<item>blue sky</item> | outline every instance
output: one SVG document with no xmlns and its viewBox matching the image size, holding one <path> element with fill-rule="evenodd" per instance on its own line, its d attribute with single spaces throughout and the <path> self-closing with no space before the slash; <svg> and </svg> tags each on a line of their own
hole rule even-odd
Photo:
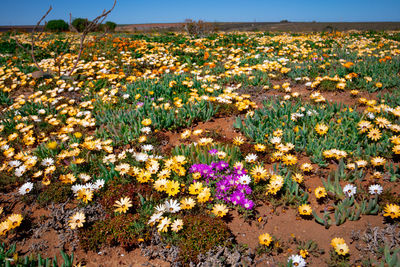
<svg viewBox="0 0 400 267">
<path fill-rule="evenodd" d="M 349 22 L 364 21 L 400 21 L 400 0 L 288 0 L 202 0 L 198 1 L 186 0 L 118 0 L 116 7 L 107 19 L 120 24 L 146 23 L 181 22 L 188 18 L 198 20 L 226 22 L 230 21 L 237 22 L 244 21 L 248 22 L 279 21 L 285 19 L 292 21 L 322 21 L 326 22 L 343 21 Z M 68 20 L 70 11 L 74 17 L 82 17 L 93 18 L 104 9 L 112 6 L 113 0 L 1 0 L 0 25 L 28 25 L 35 24 L 47 10 L 50 4 L 54 7 L 46 20 L 61 19 Z"/>
</svg>

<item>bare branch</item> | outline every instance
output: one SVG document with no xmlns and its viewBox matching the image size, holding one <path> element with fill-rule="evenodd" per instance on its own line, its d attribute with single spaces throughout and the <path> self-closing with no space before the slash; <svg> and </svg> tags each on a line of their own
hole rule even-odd
<svg viewBox="0 0 400 267">
<path fill-rule="evenodd" d="M 43 16 L 37 23 L 33 29 L 32 32 L 32 34 L 35 33 L 35 32 L 37 28 L 41 23 L 47 16 L 50 12 L 52 10 L 52 6 L 50 6 L 48 10 Z"/>
<path fill-rule="evenodd" d="M 39 69 L 39 70 L 43 72 L 43 70 L 39 65 L 35 57 L 34 52 L 35 41 L 37 41 L 37 38 L 35 38 L 35 32 L 37 28 L 44 19 L 45 19 L 52 9 L 52 6 L 50 6 L 48 10 L 38 22 L 34 28 L 33 29 L 31 35 L 31 56 L 36 65 Z M 39 38 L 41 35 L 40 33 Z"/>
<path fill-rule="evenodd" d="M 67 76 L 71 76 L 71 75 L 76 68 L 78 64 L 82 54 L 84 47 L 84 43 L 87 36 L 89 32 L 90 32 L 100 25 L 114 8 L 116 4 L 117 0 L 114 0 L 114 3 L 112 7 L 108 11 L 104 10 L 103 10 L 102 14 L 92 20 L 85 28 L 81 34 L 80 42 L 80 46 L 78 56 L 72 68 L 68 73 Z M 72 15 L 70 13 L 70 25 L 72 25 L 71 20 Z"/>
<path fill-rule="evenodd" d="M 32 30 L 31 35 L 31 49 L 30 51 L 20 43 L 19 39 L 15 36 L 15 40 L 18 46 L 22 48 L 26 53 L 30 54 L 33 61 L 37 68 L 42 72 L 44 72 L 42 68 L 39 65 L 36 59 L 34 54 L 35 42 L 42 36 L 43 32 L 43 30 L 37 37 L 35 34 L 37 29 L 43 20 L 45 19 L 52 9 L 52 6 L 50 6 L 46 13 L 45 13 Z"/>
<path fill-rule="evenodd" d="M 77 29 L 72 25 L 72 15 L 70 12 L 70 17 L 69 24 L 70 30 L 71 28 L 74 32 L 79 33 Z"/>
</svg>

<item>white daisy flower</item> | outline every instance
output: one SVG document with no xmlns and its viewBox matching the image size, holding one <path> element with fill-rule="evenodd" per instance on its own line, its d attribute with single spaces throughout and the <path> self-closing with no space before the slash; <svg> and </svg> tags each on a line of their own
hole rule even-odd
<svg viewBox="0 0 400 267">
<path fill-rule="evenodd" d="M 28 182 L 24 184 L 20 187 L 19 192 L 19 194 L 24 195 L 28 193 L 32 190 L 33 186 L 33 183 L 29 182 Z"/>
<path fill-rule="evenodd" d="M 372 120 L 373 118 L 374 120 L 375 116 L 373 113 L 369 112 L 368 111 L 367 116 L 368 118 Z"/>
<path fill-rule="evenodd" d="M 161 218 L 163 214 L 162 212 L 156 212 L 158 213 L 154 213 L 150 218 L 148 222 L 148 224 L 151 224 L 159 221 Z"/>
<path fill-rule="evenodd" d="M 46 167 L 50 166 L 54 164 L 54 159 L 50 158 L 46 158 L 42 160 L 41 164 L 42 166 L 46 166 Z"/>
<path fill-rule="evenodd" d="M 302 117 L 305 115 L 301 113 L 294 113 L 292 114 L 291 115 L 291 120 L 293 121 L 297 121 L 297 119 Z"/>
<path fill-rule="evenodd" d="M 154 146 L 150 144 L 145 144 L 147 145 L 142 145 L 142 150 L 148 152 L 146 151 L 150 151 L 153 150 Z"/>
<path fill-rule="evenodd" d="M 182 229 L 183 225 L 183 220 L 179 219 L 177 219 L 172 223 L 171 227 L 172 231 L 177 232 Z"/>
<path fill-rule="evenodd" d="M 159 232 L 163 230 L 166 226 L 168 226 L 171 222 L 170 218 L 166 217 L 162 219 L 157 227 Z"/>
<path fill-rule="evenodd" d="M 370 194 L 373 195 L 380 195 L 382 193 L 383 189 L 383 187 L 382 186 L 378 184 L 376 184 L 369 186 L 369 188 L 368 189 Z"/>
<path fill-rule="evenodd" d="M 249 163 L 254 163 L 257 159 L 259 157 L 255 154 L 251 153 L 249 154 L 245 157 L 245 161 Z"/>
<path fill-rule="evenodd" d="M 175 213 L 181 210 L 181 208 L 179 202 L 176 200 L 172 200 L 172 199 L 168 201 L 165 201 L 165 203 L 166 211 L 171 213 Z"/>
<path fill-rule="evenodd" d="M 14 161 L 10 161 L 9 164 L 10 167 L 18 167 L 23 163 L 21 161 L 17 160 L 12 160 Z"/>
<path fill-rule="evenodd" d="M 80 184 L 75 184 L 77 185 L 73 185 L 71 188 L 71 189 L 75 195 L 76 194 L 77 194 L 79 190 L 83 189 L 84 187 L 84 186 Z"/>
<path fill-rule="evenodd" d="M 94 189 L 97 190 L 98 190 L 104 187 L 105 182 L 106 181 L 102 179 L 98 179 L 98 181 L 97 179 L 94 185 Z"/>
<path fill-rule="evenodd" d="M 14 173 L 17 177 L 21 177 L 26 171 L 26 167 L 25 165 L 21 165 L 21 166 L 16 169 L 15 168 L 15 173 Z"/>
<path fill-rule="evenodd" d="M 134 156 L 136 160 L 136 161 L 143 162 L 148 161 L 146 160 L 150 157 L 147 154 L 143 153 L 136 153 Z"/>
<path fill-rule="evenodd" d="M 122 152 L 118 154 L 117 158 L 121 160 L 121 159 L 125 159 L 126 157 L 126 153 L 127 152 L 123 151 Z"/>
<path fill-rule="evenodd" d="M 145 134 L 147 134 L 151 133 L 151 128 L 149 127 L 144 127 L 140 129 L 141 132 Z"/>
<path fill-rule="evenodd" d="M 362 168 L 367 166 L 368 162 L 364 160 L 359 160 L 355 162 L 355 165 L 356 163 L 358 168 Z"/>
<path fill-rule="evenodd" d="M 276 144 L 280 144 L 281 142 L 281 138 L 279 137 L 273 137 L 272 139 L 271 137 L 270 143 L 276 145 Z"/>
<path fill-rule="evenodd" d="M 355 186 L 351 184 L 347 184 L 343 189 L 344 194 L 348 197 L 351 197 L 356 194 L 356 190 L 357 190 L 356 186 Z"/>
<path fill-rule="evenodd" d="M 85 182 L 88 182 L 91 178 L 91 176 L 87 174 L 83 173 L 81 173 L 80 175 L 79 173 L 79 178 Z"/>
<path fill-rule="evenodd" d="M 114 169 L 120 173 L 120 175 L 124 175 L 128 173 L 130 170 L 131 166 L 127 163 L 122 163 L 118 165 Z"/>
<path fill-rule="evenodd" d="M 97 186 L 95 184 L 91 183 L 87 183 L 83 186 L 86 190 L 87 189 L 91 191 L 97 190 Z"/>
<path fill-rule="evenodd" d="M 166 212 L 166 208 L 165 204 L 160 204 L 156 206 L 155 209 L 157 212 L 162 213 Z"/>
<path fill-rule="evenodd" d="M 116 156 L 113 154 L 112 154 L 105 156 L 103 159 L 103 163 L 115 163 L 116 161 Z"/>
<path fill-rule="evenodd" d="M 239 177 L 239 183 L 243 185 L 246 185 L 250 183 L 251 181 L 251 177 L 248 175 L 246 174 Z"/>
<path fill-rule="evenodd" d="M 288 259 L 288 263 L 291 259 L 292 263 L 292 266 L 298 267 L 302 267 L 306 266 L 306 261 L 300 256 L 302 255 L 291 255 Z"/>
</svg>

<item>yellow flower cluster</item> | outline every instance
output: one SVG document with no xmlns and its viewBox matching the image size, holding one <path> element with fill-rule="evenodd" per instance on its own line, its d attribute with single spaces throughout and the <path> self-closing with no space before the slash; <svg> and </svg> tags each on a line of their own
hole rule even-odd
<svg viewBox="0 0 400 267">
<path fill-rule="evenodd" d="M 6 220 L 0 223 L 0 236 L 6 235 L 6 233 L 10 230 L 17 228 L 21 223 L 23 219 L 22 215 L 20 214 L 12 214 L 8 216 Z"/>
<path fill-rule="evenodd" d="M 348 254 L 349 252 L 349 248 L 345 242 L 346 241 L 342 238 L 334 238 L 331 240 L 331 244 L 334 249 L 336 253 L 343 256 Z"/>
</svg>

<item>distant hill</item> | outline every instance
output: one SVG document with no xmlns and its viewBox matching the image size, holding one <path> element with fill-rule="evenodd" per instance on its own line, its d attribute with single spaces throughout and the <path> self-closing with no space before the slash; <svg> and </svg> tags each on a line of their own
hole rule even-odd
<svg viewBox="0 0 400 267">
<path fill-rule="evenodd" d="M 282 31 L 303 32 L 324 31 L 335 30 L 339 31 L 358 30 L 373 30 L 377 31 L 384 30 L 400 30 L 400 22 L 209 22 L 212 26 L 218 30 L 225 31 Z M 139 24 L 121 25 L 117 27 L 117 31 L 127 31 L 131 32 L 136 31 L 145 31 L 164 30 L 173 31 L 182 30 L 184 26 L 184 23 L 151 23 L 147 24 Z"/>
<path fill-rule="evenodd" d="M 400 30 L 400 22 L 208 22 L 214 29 L 222 31 L 281 31 L 304 32 L 330 31 L 335 30 L 339 31 L 360 30 L 372 30 L 376 31 L 389 30 Z M 149 23 L 145 24 L 122 24 L 117 26 L 116 30 L 119 31 L 135 32 L 137 31 L 141 32 L 158 31 L 181 31 L 184 27 L 184 23 Z M 12 30 L 24 31 L 29 32 L 33 30 L 34 25 L 25 25 L 19 26 L 0 26 L 0 32 Z M 39 30 L 43 28 L 43 26 L 39 26 Z"/>
<path fill-rule="evenodd" d="M 31 32 L 33 30 L 34 26 L 35 25 L 20 25 L 14 26 L 10 25 L 12 26 L 0 26 L 0 32 L 4 32 L 12 30 L 14 30 L 26 32 Z M 44 26 L 38 26 L 38 30 L 42 30 Z"/>
</svg>

